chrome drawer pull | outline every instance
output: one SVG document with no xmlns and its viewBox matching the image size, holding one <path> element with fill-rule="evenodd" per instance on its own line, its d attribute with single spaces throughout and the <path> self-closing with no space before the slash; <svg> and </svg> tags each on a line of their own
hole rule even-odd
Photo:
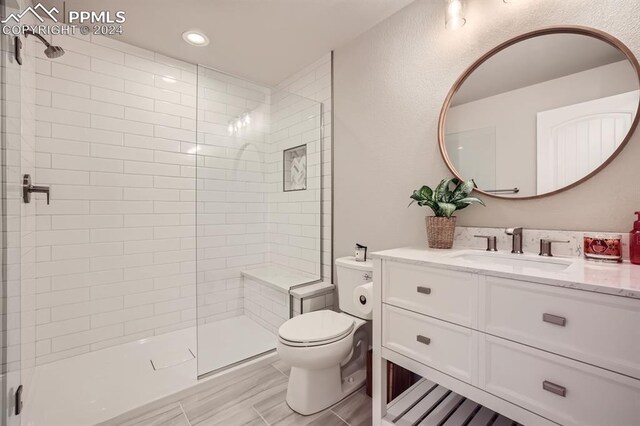
<svg viewBox="0 0 640 426">
<path fill-rule="evenodd" d="M 543 389 L 549 392 L 553 393 L 562 397 L 566 397 L 566 388 L 548 381 L 543 381 Z"/>
<path fill-rule="evenodd" d="M 427 295 L 431 294 L 431 288 L 419 286 L 417 288 L 418 293 L 427 294 Z"/>
<path fill-rule="evenodd" d="M 416 339 L 417 341 L 426 345 L 429 345 L 431 341 L 431 339 L 425 336 L 419 335 L 417 335 Z"/>
<path fill-rule="evenodd" d="M 546 313 L 544 313 L 543 316 L 543 321 L 549 323 L 563 327 L 566 326 L 566 318 Z"/>
</svg>

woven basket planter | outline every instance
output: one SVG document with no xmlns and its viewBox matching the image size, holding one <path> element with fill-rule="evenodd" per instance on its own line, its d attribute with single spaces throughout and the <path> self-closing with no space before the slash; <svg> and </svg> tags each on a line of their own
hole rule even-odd
<svg viewBox="0 0 640 426">
<path fill-rule="evenodd" d="M 427 236 L 428 245 L 430 248 L 445 249 L 450 249 L 453 245 L 456 221 L 456 217 L 454 216 L 450 218 L 432 216 L 428 216 L 424 219 L 426 220 Z"/>
</svg>

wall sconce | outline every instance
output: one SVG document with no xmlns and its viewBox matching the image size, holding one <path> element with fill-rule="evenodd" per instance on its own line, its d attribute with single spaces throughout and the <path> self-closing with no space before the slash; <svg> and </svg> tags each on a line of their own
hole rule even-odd
<svg viewBox="0 0 640 426">
<path fill-rule="evenodd" d="M 446 5 L 445 18 L 445 25 L 446 29 L 452 30 L 456 30 L 460 28 L 465 25 L 466 21 L 465 16 L 465 5 L 464 0 L 445 0 Z"/>
</svg>

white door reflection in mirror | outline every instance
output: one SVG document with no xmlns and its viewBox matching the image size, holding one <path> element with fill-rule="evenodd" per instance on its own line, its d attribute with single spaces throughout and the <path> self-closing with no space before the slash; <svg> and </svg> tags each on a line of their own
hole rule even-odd
<svg viewBox="0 0 640 426">
<path fill-rule="evenodd" d="M 640 100 L 640 91 L 634 91 L 607 97 L 537 113 L 537 193 L 548 193 L 564 187 L 589 174 L 609 158 L 619 146 L 630 129 Z"/>
</svg>

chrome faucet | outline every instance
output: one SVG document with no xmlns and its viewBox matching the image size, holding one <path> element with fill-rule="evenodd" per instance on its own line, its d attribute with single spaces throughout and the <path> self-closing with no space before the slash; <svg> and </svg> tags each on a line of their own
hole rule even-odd
<svg viewBox="0 0 640 426">
<path fill-rule="evenodd" d="M 515 227 L 513 228 L 509 228 L 505 229 L 505 233 L 512 236 L 512 249 L 511 253 L 520 254 L 524 253 L 523 250 L 523 227 Z"/>
</svg>

